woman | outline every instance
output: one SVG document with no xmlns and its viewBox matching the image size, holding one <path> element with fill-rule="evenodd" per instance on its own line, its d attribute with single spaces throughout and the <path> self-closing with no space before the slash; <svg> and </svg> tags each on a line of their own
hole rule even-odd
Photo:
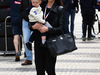
<svg viewBox="0 0 100 75">
<path fill-rule="evenodd" d="M 88 28 L 88 33 L 87 40 L 91 40 L 95 39 L 91 37 L 91 31 L 93 24 L 95 12 L 95 6 L 97 3 L 97 1 L 95 0 L 80 0 L 81 10 L 82 17 L 84 25 L 83 28 L 83 32 L 84 36 L 83 34 L 82 39 L 84 41 L 86 41 L 86 36 L 87 30 Z"/>
<path fill-rule="evenodd" d="M 34 46 L 35 50 L 34 48 L 35 52 L 35 63 L 36 67 L 37 75 L 45 75 L 45 71 L 46 71 L 48 75 L 56 75 L 55 70 L 56 57 L 51 56 L 49 51 L 48 48 L 44 47 L 41 46 L 41 33 L 47 32 L 46 33 L 46 40 L 50 37 L 56 35 L 62 34 L 63 26 L 64 28 L 63 24 L 64 26 L 63 22 L 64 24 L 63 11 L 62 12 L 63 8 L 61 5 L 62 5 L 62 1 L 60 0 L 46 0 L 48 1 L 43 1 L 41 5 L 42 9 L 44 13 L 44 18 L 46 19 L 46 23 L 48 21 L 53 28 L 49 28 L 39 23 L 35 23 L 32 27 L 33 30 L 34 28 L 35 39 Z"/>
</svg>

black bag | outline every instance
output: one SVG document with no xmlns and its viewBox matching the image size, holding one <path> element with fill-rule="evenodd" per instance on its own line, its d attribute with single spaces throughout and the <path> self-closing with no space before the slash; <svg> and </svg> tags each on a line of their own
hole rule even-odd
<svg viewBox="0 0 100 75">
<path fill-rule="evenodd" d="M 51 37 L 48 39 L 47 40 L 47 45 L 52 56 L 55 56 L 60 55 L 66 53 L 71 52 L 77 49 L 77 47 L 76 47 L 74 38 L 69 34 L 64 34 L 62 35 Z"/>
</svg>

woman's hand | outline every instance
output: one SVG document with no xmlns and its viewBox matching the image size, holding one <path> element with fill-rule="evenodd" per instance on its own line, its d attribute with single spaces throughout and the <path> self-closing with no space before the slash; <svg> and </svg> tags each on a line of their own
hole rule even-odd
<svg viewBox="0 0 100 75">
<path fill-rule="evenodd" d="M 47 27 L 43 25 L 38 29 L 41 33 L 44 33 L 48 31 L 48 27 Z"/>
<path fill-rule="evenodd" d="M 40 28 L 42 25 L 38 22 L 36 23 L 32 26 L 32 29 L 40 29 Z"/>
</svg>

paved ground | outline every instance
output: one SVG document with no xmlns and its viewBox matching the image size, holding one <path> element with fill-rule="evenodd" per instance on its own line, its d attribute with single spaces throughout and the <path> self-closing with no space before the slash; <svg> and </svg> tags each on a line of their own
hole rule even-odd
<svg viewBox="0 0 100 75">
<path fill-rule="evenodd" d="M 59 75 L 100 75 L 100 37 L 99 39 L 100 35 L 100 33 L 98 36 L 97 34 L 95 39 L 91 41 L 87 41 L 83 42 L 81 39 L 82 34 L 81 31 L 81 21 L 82 21 L 80 12 L 76 15 L 75 24 L 75 28 L 76 44 L 78 48 L 78 50 L 74 51 L 74 52 L 59 56 L 58 55 L 56 66 L 56 74 Z M 15 57 L 13 56 L 0 56 L 0 75 L 36 75 L 35 67 L 34 62 L 33 60 L 33 65 L 29 66 L 21 66 L 21 64 L 25 59 L 23 55 L 23 51 L 22 50 L 21 61 L 19 62 L 15 62 Z M 98 12 L 100 18 L 100 11 L 99 13 Z M 97 27 L 97 24 L 94 25 L 96 25 L 95 28 Z M 24 51 L 24 48 L 23 49 Z M 33 53 L 34 55 L 34 52 Z"/>
</svg>

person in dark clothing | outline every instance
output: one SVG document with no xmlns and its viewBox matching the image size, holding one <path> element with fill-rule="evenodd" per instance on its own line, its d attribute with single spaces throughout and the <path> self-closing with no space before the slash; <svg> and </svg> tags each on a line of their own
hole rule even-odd
<svg viewBox="0 0 100 75">
<path fill-rule="evenodd" d="M 11 0 L 10 6 L 11 10 L 10 14 L 11 18 L 11 22 L 13 35 L 14 37 L 13 41 L 16 53 L 16 56 L 15 61 L 20 61 L 20 57 L 19 46 L 18 48 L 19 44 L 19 37 L 21 34 L 21 30 L 22 32 L 21 27 L 21 22 L 20 9 L 21 0 Z"/>
<path fill-rule="evenodd" d="M 91 36 L 91 31 L 93 24 L 95 12 L 95 6 L 97 3 L 97 1 L 95 0 L 87 0 L 89 1 L 85 0 L 80 0 L 81 10 L 83 21 L 84 25 L 83 28 L 83 32 L 84 36 L 83 34 L 82 40 L 85 41 L 86 40 L 86 36 L 87 26 L 88 28 L 88 33 L 87 40 L 93 40 L 93 38 Z"/>
<path fill-rule="evenodd" d="M 34 41 L 35 39 L 34 45 L 35 59 L 35 63 L 37 74 L 38 75 L 45 75 L 45 71 L 46 71 L 48 75 L 56 75 L 55 71 L 56 57 L 53 57 L 50 53 L 47 47 L 45 47 L 41 46 L 42 41 L 41 38 L 41 33 L 47 32 L 46 33 L 46 40 L 49 40 L 47 39 L 53 36 L 62 34 L 62 32 L 64 29 L 64 22 L 63 7 L 61 6 L 61 2 L 63 1 L 59 0 L 46 0 L 48 1 L 43 1 L 41 5 L 41 6 L 43 10 L 43 12 L 45 11 L 44 15 L 44 19 L 46 15 L 47 17 L 46 16 L 46 21 L 47 21 L 51 24 L 52 28 L 49 28 L 39 23 L 35 23 L 32 27 L 32 29 L 34 29 L 35 36 Z M 50 14 L 47 16 L 47 15 L 49 12 Z"/>
<path fill-rule="evenodd" d="M 26 43 L 27 43 L 30 37 L 31 33 L 31 32 L 28 26 L 28 20 L 29 22 L 28 16 L 26 12 L 26 8 L 30 7 L 31 5 L 31 1 L 29 0 L 22 0 L 21 3 L 20 9 L 22 22 L 22 25 L 23 37 L 25 48 L 26 54 L 26 58 L 25 62 L 20 65 L 32 65 L 32 61 L 33 57 L 32 51 L 31 51 L 26 47 Z"/>
<path fill-rule="evenodd" d="M 72 33 L 70 34 L 74 35 L 74 25 L 75 13 L 78 13 L 79 9 L 78 2 L 78 0 L 63 0 L 65 11 L 65 33 L 67 34 Z M 69 28 L 69 18 L 71 15 L 71 20 L 70 31 Z"/>
</svg>

